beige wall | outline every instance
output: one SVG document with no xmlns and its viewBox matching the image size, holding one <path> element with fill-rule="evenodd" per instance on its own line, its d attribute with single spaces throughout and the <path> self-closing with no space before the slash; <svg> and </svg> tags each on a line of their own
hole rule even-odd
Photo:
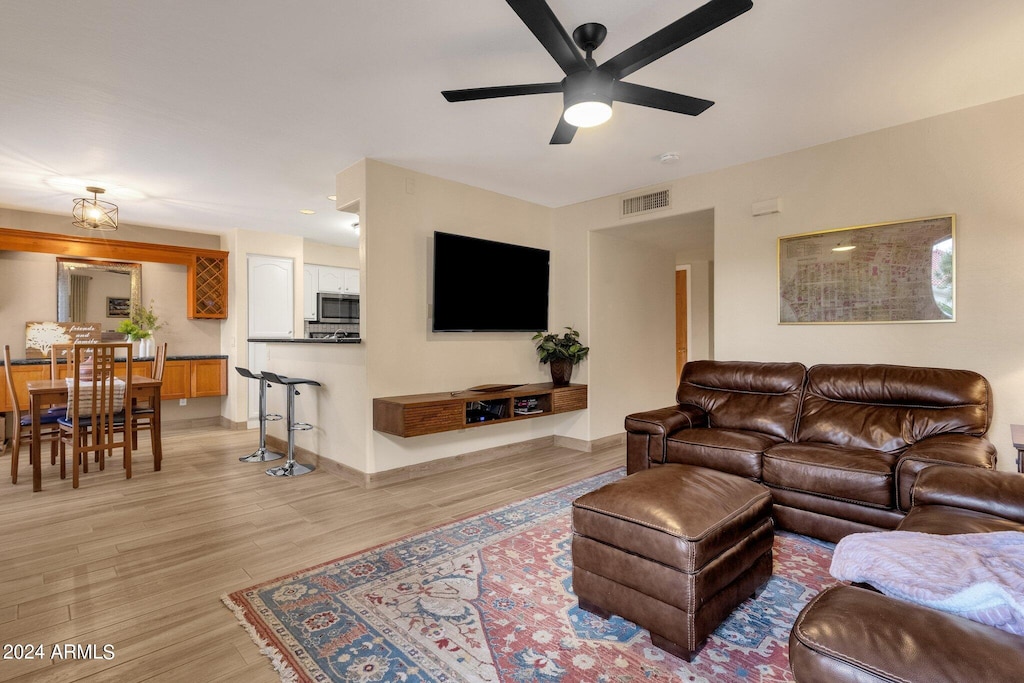
<svg viewBox="0 0 1024 683">
<path fill-rule="evenodd" d="M 1024 282 L 1018 256 L 1024 252 L 1024 162 L 1024 97 L 1018 97 L 727 169 L 671 182 L 674 212 L 685 213 L 713 206 L 715 213 L 714 289 L 714 356 L 720 359 L 795 360 L 808 364 L 827 362 L 890 363 L 973 369 L 987 376 L 994 388 L 994 419 L 990 437 L 1000 452 L 1000 469 L 1012 469 L 1014 455 L 1009 436 L 1009 423 L 1024 420 L 1024 366 L 1019 349 L 1024 323 L 1016 307 Z M 777 325 L 776 243 L 779 236 L 816 230 L 935 215 L 957 213 L 957 322 L 947 324 Z M 616 196 L 556 210 L 555 223 L 565 243 L 574 243 L 589 231 L 618 225 Z M 572 264 L 563 274 L 567 286 L 583 287 L 598 276 L 578 253 L 561 254 Z M 751 203 L 776 197 L 783 198 L 783 213 L 753 218 Z M 600 350 L 608 341 L 598 328 L 589 340 L 595 350 L 592 371 L 596 372 Z M 601 435 L 617 426 L 609 422 L 591 424 L 591 435 Z M 592 401 L 617 389 L 592 383 Z M 665 406 L 673 399 L 667 391 L 660 399 Z"/>
<path fill-rule="evenodd" d="M 345 247 L 305 239 L 303 243 L 303 253 L 304 263 L 311 264 L 324 265 L 360 269 L 359 248 Z"/>
<path fill-rule="evenodd" d="M 56 320 L 56 255 L 0 251 L 0 312 L 6 323 L 0 327 L 0 344 L 10 344 L 14 358 L 23 358 L 25 321 Z M 146 305 L 153 299 L 155 310 L 165 327 L 156 334 L 161 341 L 168 341 L 171 355 L 212 354 L 220 352 L 220 322 L 213 320 L 187 320 L 186 271 L 184 266 L 153 263 L 142 263 L 142 295 Z M 116 232 L 104 234 L 104 239 L 137 241 L 215 249 L 220 248 L 220 236 L 139 226 L 122 223 Z M 83 231 L 72 227 L 69 216 L 0 209 L 0 227 L 81 236 Z M 104 318 L 95 322 L 111 323 L 103 328 L 115 328 L 118 321 Z"/>
<path fill-rule="evenodd" d="M 673 253 L 641 243 L 598 233 L 590 233 L 590 269 L 591 352 L 588 357 L 590 385 L 596 387 L 615 387 L 615 391 L 594 391 L 589 401 L 591 431 L 588 438 L 596 439 L 621 432 L 624 415 L 640 410 L 663 407 L 664 400 L 651 402 L 651 396 L 671 395 L 675 387 L 675 267 Z M 592 339 L 601 339 L 600 345 L 595 347 Z"/>
<path fill-rule="evenodd" d="M 432 235 L 437 230 L 549 249 L 552 245 L 549 208 L 367 159 L 365 197 L 361 204 L 362 235 L 365 242 L 365 264 L 362 302 L 368 397 L 459 390 L 482 383 L 546 381 L 549 377 L 537 361 L 530 333 L 432 333 L 429 319 Z M 581 420 L 580 414 L 556 416 L 404 440 L 375 432 L 367 420 L 368 444 L 366 471 L 375 472 L 570 430 L 572 422 Z M 559 316 L 558 309 L 550 311 L 549 324 L 554 330 L 576 322 Z M 479 283 L 484 286 L 498 286 L 513 297 L 516 283 Z M 552 271 L 560 266 L 552 256 Z"/>
</svg>

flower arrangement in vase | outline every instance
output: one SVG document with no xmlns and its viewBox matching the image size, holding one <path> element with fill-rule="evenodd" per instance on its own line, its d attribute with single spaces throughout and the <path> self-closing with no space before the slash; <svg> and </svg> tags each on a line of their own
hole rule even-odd
<svg viewBox="0 0 1024 683">
<path fill-rule="evenodd" d="M 154 303 L 152 299 L 148 308 L 140 303 L 133 306 L 129 319 L 121 322 L 116 331 L 126 335 L 129 341 L 140 341 L 138 353 L 140 357 L 148 357 L 154 355 L 155 344 L 153 338 L 153 333 L 159 330 L 163 327 L 153 309 Z"/>
</svg>

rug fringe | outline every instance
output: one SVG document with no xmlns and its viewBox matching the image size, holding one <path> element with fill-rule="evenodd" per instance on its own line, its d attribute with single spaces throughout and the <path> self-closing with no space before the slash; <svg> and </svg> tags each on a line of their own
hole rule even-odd
<svg viewBox="0 0 1024 683">
<path fill-rule="evenodd" d="M 234 615 L 253 641 L 258 647 L 261 653 L 270 659 L 275 670 L 279 673 L 282 683 L 299 683 L 299 675 L 285 660 L 281 652 L 260 635 L 252 624 L 246 619 L 244 607 L 234 602 L 228 593 L 221 596 L 221 600 Z"/>
</svg>

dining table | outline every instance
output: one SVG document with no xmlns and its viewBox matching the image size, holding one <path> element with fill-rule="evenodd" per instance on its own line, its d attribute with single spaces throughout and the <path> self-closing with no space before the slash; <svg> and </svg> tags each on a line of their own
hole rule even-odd
<svg viewBox="0 0 1024 683">
<path fill-rule="evenodd" d="M 37 455 L 33 459 L 33 492 L 42 490 L 42 457 L 38 456 L 40 449 L 41 418 L 44 408 L 67 403 L 69 391 L 66 379 L 32 380 L 27 382 L 32 439 L 30 452 Z M 161 418 L 161 380 L 133 374 L 131 381 L 131 396 L 133 404 L 138 399 L 148 398 L 153 408 L 151 437 L 155 471 L 161 471 L 162 449 L 160 430 Z M 126 420 L 126 424 L 130 429 L 130 420 Z"/>
</svg>

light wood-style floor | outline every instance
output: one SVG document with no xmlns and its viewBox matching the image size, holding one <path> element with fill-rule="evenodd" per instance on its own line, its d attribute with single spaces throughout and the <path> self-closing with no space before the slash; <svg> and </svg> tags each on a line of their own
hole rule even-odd
<svg viewBox="0 0 1024 683">
<path fill-rule="evenodd" d="M 0 681 L 196 681 L 238 681 L 248 683 L 279 680 L 268 662 L 219 599 L 222 594 L 557 487 L 625 464 L 624 445 L 590 453 L 551 447 L 375 490 L 364 490 L 322 471 L 286 481 L 265 476 L 266 465 L 241 463 L 236 459 L 254 448 L 257 433 L 208 429 L 164 433 L 164 471 L 154 473 L 145 435 L 133 461 L 134 478 L 127 482 L 115 456 L 103 473 L 91 468 L 77 491 L 58 477 L 58 468 L 44 464 L 43 492 L 32 493 L 30 469 L 25 456 L 18 485 L 9 484 L 10 450 L 0 460 L 0 644 L 43 645 L 44 659 L 0 661 Z M 50 660 L 53 645 L 96 645 L 101 658 L 104 644 L 114 645 L 114 659 Z"/>
</svg>

